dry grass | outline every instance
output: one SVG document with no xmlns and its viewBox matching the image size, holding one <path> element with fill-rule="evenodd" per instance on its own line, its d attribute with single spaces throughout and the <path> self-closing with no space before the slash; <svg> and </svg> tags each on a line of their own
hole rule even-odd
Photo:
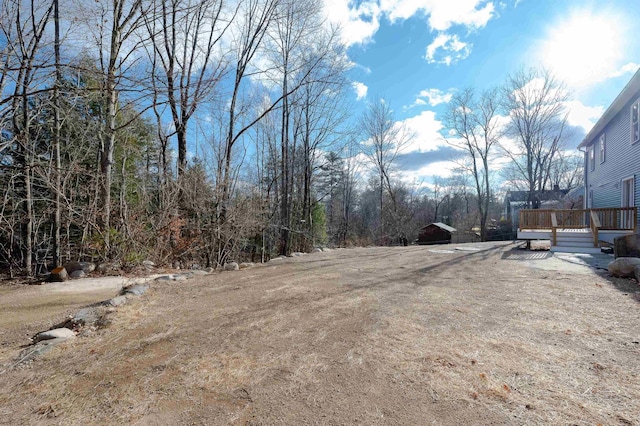
<svg viewBox="0 0 640 426">
<path fill-rule="evenodd" d="M 156 284 L 151 292 L 135 302 L 118 309 L 108 328 L 60 347 L 30 365 L 0 376 L 5 385 L 0 390 L 0 423 L 119 424 L 123 423 L 152 424 L 197 423 L 212 424 L 347 424 L 351 423 L 382 424 L 638 424 L 640 409 L 640 305 L 632 295 L 585 268 L 562 269 L 565 264 L 556 258 L 525 261 L 502 259 L 511 246 L 473 253 L 433 254 L 422 247 L 344 250 L 290 259 L 272 266 L 199 278 L 183 283 Z M 625 289 L 638 287 L 627 282 Z"/>
</svg>

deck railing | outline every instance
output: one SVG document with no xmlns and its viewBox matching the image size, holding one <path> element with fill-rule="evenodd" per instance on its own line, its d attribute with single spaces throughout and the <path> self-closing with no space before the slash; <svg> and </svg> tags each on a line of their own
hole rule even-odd
<svg viewBox="0 0 640 426">
<path fill-rule="evenodd" d="M 599 231 L 606 230 L 637 231 L 637 207 L 622 207 L 620 208 L 603 208 L 568 210 L 552 210 L 548 209 L 528 210 L 520 210 L 519 225 L 520 230 L 551 230 L 551 244 L 556 246 L 558 229 L 573 229 L 590 228 L 592 232 L 594 247 L 599 247 Z"/>
<path fill-rule="evenodd" d="M 525 210 L 520 210 L 520 217 L 519 228 L 522 230 L 535 230 L 544 229 L 549 230 L 554 228 L 554 223 L 552 223 L 552 212 L 555 216 L 555 227 L 562 229 L 592 228 L 592 216 L 597 217 L 599 222 L 598 230 L 630 230 L 635 231 L 637 228 L 637 207 L 622 207 L 620 208 L 601 208 L 569 210 L 553 210 L 549 209 Z"/>
</svg>

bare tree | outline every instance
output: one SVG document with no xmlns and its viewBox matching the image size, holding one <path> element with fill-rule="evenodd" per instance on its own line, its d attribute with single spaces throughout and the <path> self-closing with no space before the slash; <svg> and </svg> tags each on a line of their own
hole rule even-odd
<svg viewBox="0 0 640 426">
<path fill-rule="evenodd" d="M 503 143 L 504 152 L 512 160 L 511 167 L 516 178 L 523 182 L 529 194 L 526 206 L 530 207 L 534 204 L 535 192 L 544 190 L 549 180 L 549 171 L 553 161 L 566 138 L 567 115 L 565 109 L 565 104 L 569 96 L 564 84 L 556 79 L 549 71 L 542 69 L 528 69 L 508 76 L 503 89 L 503 107 L 508 116 L 506 131 L 510 143 Z"/>
<path fill-rule="evenodd" d="M 210 95 L 220 81 L 226 70 L 225 60 L 221 56 L 221 49 L 217 49 L 223 36 L 234 18 L 235 10 L 230 11 L 230 16 L 224 16 L 224 0 L 153 0 L 150 12 L 145 17 L 145 22 L 151 41 L 152 82 L 155 100 L 153 106 L 157 119 L 162 120 L 162 106 L 168 105 L 178 146 L 178 177 L 184 173 L 187 159 L 187 130 L 189 121 L 202 101 Z M 169 138 L 173 134 L 168 134 L 163 136 Z"/>
<path fill-rule="evenodd" d="M 36 117 L 39 106 L 32 102 L 35 95 L 49 89 L 42 89 L 41 85 L 45 77 L 39 72 L 47 65 L 38 56 L 43 46 L 43 37 L 54 8 L 54 3 L 39 4 L 34 0 L 23 3 L 6 1 L 2 5 L 3 15 L 0 24 L 5 40 L 4 53 L 5 57 L 4 62 L 5 66 L 0 81 L 0 88 L 12 86 L 12 93 L 2 93 L 1 105 L 7 104 L 11 107 L 3 112 L 3 121 L 10 125 L 11 133 L 7 146 L 15 145 L 15 149 L 12 153 L 14 166 L 19 166 L 15 171 L 22 179 L 22 189 L 19 195 L 20 201 L 23 205 L 22 233 L 22 265 L 29 276 L 33 273 L 32 264 L 34 233 L 33 182 L 32 184 L 35 156 L 33 123 Z M 5 86 L 7 79 L 13 80 L 11 85 Z"/>
<path fill-rule="evenodd" d="M 368 158 L 379 179 L 379 188 L 380 240 L 382 241 L 384 234 L 384 192 L 386 191 L 391 198 L 393 207 L 397 207 L 391 179 L 396 167 L 396 160 L 402 149 L 406 147 L 411 140 L 412 136 L 406 127 L 396 122 L 392 111 L 388 102 L 381 98 L 370 102 L 366 111 L 360 120 L 360 127 L 362 135 L 365 139 L 362 145 L 364 153 Z"/>
<path fill-rule="evenodd" d="M 93 5 L 85 3 L 79 4 L 81 11 L 84 15 L 85 24 L 93 33 L 97 49 L 102 81 L 100 90 L 103 100 L 103 125 L 101 131 L 100 164 L 100 170 L 102 182 L 100 189 L 101 213 L 101 229 L 107 253 L 110 247 L 111 191 L 113 175 L 114 156 L 117 140 L 116 135 L 118 130 L 127 126 L 128 122 L 119 122 L 120 113 L 123 109 L 121 103 L 120 94 L 126 86 L 130 87 L 133 83 L 127 80 L 125 75 L 129 69 L 134 54 L 139 47 L 134 41 L 134 36 L 143 23 L 141 18 L 145 13 L 142 0 L 111 0 Z"/>
<path fill-rule="evenodd" d="M 450 130 L 448 143 L 466 151 L 468 163 L 461 163 L 469 170 L 474 181 L 480 222 L 481 236 L 482 241 L 486 241 L 487 217 L 489 208 L 490 190 L 490 158 L 494 153 L 494 147 L 498 142 L 501 132 L 498 119 L 498 109 L 499 105 L 498 90 L 494 89 L 484 92 L 478 96 L 474 89 L 467 88 L 455 94 L 450 102 L 445 119 L 446 127 Z"/>
<path fill-rule="evenodd" d="M 570 190 L 583 185 L 583 177 L 584 157 L 577 152 L 560 150 L 552 163 L 549 171 L 551 176 L 549 178 L 554 188 L 558 188 Z"/>
</svg>

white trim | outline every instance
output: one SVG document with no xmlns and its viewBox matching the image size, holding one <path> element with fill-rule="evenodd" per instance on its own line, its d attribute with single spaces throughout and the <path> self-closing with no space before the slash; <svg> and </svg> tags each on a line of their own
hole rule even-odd
<svg viewBox="0 0 640 426">
<path fill-rule="evenodd" d="M 632 175 L 632 176 L 625 178 L 621 180 L 621 207 L 634 207 L 635 205 L 635 175 Z M 629 182 L 629 180 L 632 184 L 631 183 L 630 199 L 631 203 L 629 206 L 625 206 L 625 182 Z"/>
<path fill-rule="evenodd" d="M 632 145 L 640 141 L 640 97 L 631 105 L 630 110 L 631 140 Z M 635 117 L 635 123 L 633 122 Z M 635 115 L 634 112 L 634 107 L 635 109 Z"/>
</svg>

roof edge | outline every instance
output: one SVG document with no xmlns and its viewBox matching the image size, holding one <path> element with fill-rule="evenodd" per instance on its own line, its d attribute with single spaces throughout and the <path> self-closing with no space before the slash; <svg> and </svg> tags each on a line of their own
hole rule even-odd
<svg viewBox="0 0 640 426">
<path fill-rule="evenodd" d="M 618 95 L 600 118 L 583 139 L 577 148 L 579 149 L 588 146 L 590 143 L 606 126 L 622 109 L 637 91 L 640 90 L 640 67 Z"/>
</svg>

